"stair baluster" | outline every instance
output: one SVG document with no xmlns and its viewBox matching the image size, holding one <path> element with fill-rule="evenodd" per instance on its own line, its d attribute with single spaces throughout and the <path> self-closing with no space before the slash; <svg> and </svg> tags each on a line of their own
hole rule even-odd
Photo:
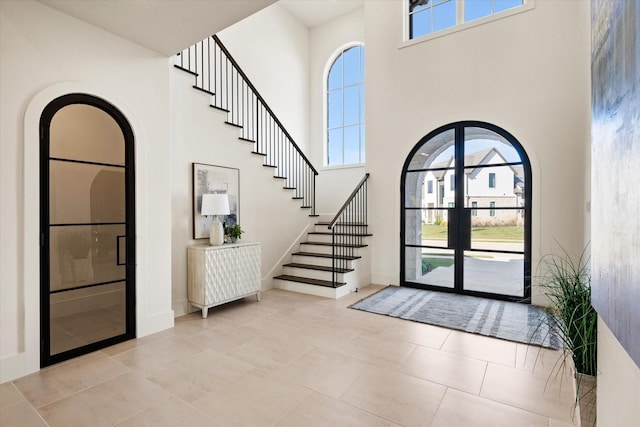
<svg viewBox="0 0 640 427">
<path fill-rule="evenodd" d="M 310 209 L 310 216 L 316 216 L 315 195 L 315 177 L 319 174 L 279 120 L 218 37 L 213 35 L 178 53 L 175 66 L 195 76 L 194 88 L 212 96 L 212 107 L 227 113 L 227 124 L 238 127 L 240 131 L 239 139 L 253 143 L 253 153 L 264 157 L 264 167 L 274 168 L 274 177 L 283 180 L 283 188 L 293 190 L 293 198 L 301 200 L 303 209 Z"/>
<path fill-rule="evenodd" d="M 334 288 L 338 285 L 338 271 L 347 267 L 347 259 L 353 257 L 357 248 L 364 246 L 364 238 L 368 236 L 367 201 L 367 181 L 370 173 L 366 173 L 349 197 L 328 226 L 332 233 L 332 265 L 333 269 L 332 280 Z"/>
</svg>

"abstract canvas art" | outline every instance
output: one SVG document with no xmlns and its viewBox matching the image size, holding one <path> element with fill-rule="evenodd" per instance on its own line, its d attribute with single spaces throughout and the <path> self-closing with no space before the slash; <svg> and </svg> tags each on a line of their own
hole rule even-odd
<svg viewBox="0 0 640 427">
<path fill-rule="evenodd" d="M 209 229 L 213 216 L 206 217 L 201 215 L 202 194 L 211 193 L 220 193 L 227 194 L 229 201 L 230 214 L 222 216 L 218 219 L 226 226 L 231 226 L 239 223 L 239 202 L 240 198 L 239 169 L 197 163 L 193 163 L 193 239 L 209 238 Z"/>
</svg>

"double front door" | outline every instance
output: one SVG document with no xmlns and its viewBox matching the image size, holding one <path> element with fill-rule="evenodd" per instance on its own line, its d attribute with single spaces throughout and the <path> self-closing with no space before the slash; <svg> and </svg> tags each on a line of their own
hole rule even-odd
<svg viewBox="0 0 640 427">
<path fill-rule="evenodd" d="M 402 183 L 402 262 L 401 281 L 402 285 L 530 302 L 530 233 L 531 173 L 526 153 L 512 135 L 500 128 L 484 122 L 459 122 L 441 127 L 423 138 L 410 153 L 404 165 Z"/>
</svg>

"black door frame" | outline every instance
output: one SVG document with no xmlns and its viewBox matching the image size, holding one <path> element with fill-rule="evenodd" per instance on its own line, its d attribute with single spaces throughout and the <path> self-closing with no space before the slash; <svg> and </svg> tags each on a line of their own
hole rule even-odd
<svg viewBox="0 0 640 427">
<path fill-rule="evenodd" d="M 460 121 L 441 126 L 421 138 L 408 155 L 403 166 L 401 177 L 400 232 L 400 286 L 483 297 L 501 300 L 513 301 L 531 304 L 531 264 L 532 176 L 529 158 L 525 150 L 515 137 L 507 131 L 490 123 L 479 121 Z M 465 211 L 473 208 L 464 208 L 464 191 L 458 191 L 464 188 L 464 167 L 464 128 L 479 127 L 495 132 L 505 138 L 520 155 L 525 178 L 524 199 L 524 216 L 525 220 L 524 241 L 524 268 L 523 297 L 468 290 L 463 288 L 464 260 L 464 248 L 470 245 L 470 233 L 464 230 L 470 229 Z M 453 219 L 449 217 L 449 223 L 455 223 L 449 230 L 452 236 L 457 242 L 454 252 L 454 287 L 450 288 L 406 281 L 406 255 L 405 251 L 406 243 L 406 217 L 405 213 L 406 191 L 406 176 L 412 159 L 424 144 L 439 134 L 454 129 L 455 171 L 455 208 L 449 209 L 449 213 L 455 212 Z"/>
<path fill-rule="evenodd" d="M 92 352 L 136 337 L 136 322 L 135 267 L 136 263 L 135 238 L 135 157 L 133 130 L 125 116 L 114 106 L 101 98 L 81 93 L 71 93 L 52 100 L 44 109 L 41 115 L 39 124 L 40 146 L 40 366 L 44 367 Z M 126 235 L 125 244 L 126 249 L 125 286 L 126 309 L 125 318 L 125 333 L 53 355 L 50 354 L 51 343 L 50 328 L 50 212 L 49 176 L 50 172 L 50 127 L 52 119 L 59 110 L 71 104 L 81 104 L 93 106 L 110 115 L 120 127 L 125 141 L 125 231 Z M 78 163 L 92 163 L 79 161 Z"/>
</svg>

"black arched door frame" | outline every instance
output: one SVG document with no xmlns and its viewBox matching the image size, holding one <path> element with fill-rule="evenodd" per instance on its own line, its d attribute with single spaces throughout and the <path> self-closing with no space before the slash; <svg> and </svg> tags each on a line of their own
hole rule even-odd
<svg viewBox="0 0 640 427">
<path fill-rule="evenodd" d="M 531 167 L 528 155 L 517 139 L 507 131 L 490 123 L 479 121 L 461 121 L 444 125 L 432 131 L 419 140 L 407 157 L 403 166 L 401 177 L 400 234 L 400 282 L 401 286 L 491 298 L 526 303 L 531 303 L 531 262 L 532 178 Z M 406 229 L 407 225 L 406 216 L 406 183 L 407 173 L 410 169 L 412 159 L 427 142 L 446 131 L 454 130 L 455 168 L 455 189 L 464 189 L 464 173 L 460 173 L 464 168 L 464 129 L 473 127 L 486 129 L 496 133 L 506 139 L 519 154 L 524 172 L 525 181 L 524 196 L 524 247 L 523 296 L 515 296 L 469 290 L 463 288 L 464 262 L 464 248 L 456 247 L 454 257 L 455 275 L 453 288 L 437 286 L 409 281 L 406 277 L 406 246 Z M 469 232 L 470 224 L 465 224 L 465 215 L 458 215 L 450 220 L 454 221 L 453 230 L 456 240 L 460 242 L 470 239 Z M 462 191 L 456 191 L 455 211 L 464 209 L 464 195 Z"/>
<path fill-rule="evenodd" d="M 92 352 L 136 337 L 136 318 L 135 267 L 136 263 L 135 234 L 135 156 L 133 131 L 126 117 L 114 106 L 103 99 L 83 93 L 71 93 L 52 100 L 44 109 L 41 115 L 39 124 L 40 146 L 40 366 L 44 367 Z M 124 137 L 125 153 L 125 232 L 126 236 L 124 246 L 126 252 L 125 261 L 125 333 L 51 355 L 50 310 L 50 196 L 49 192 L 50 168 L 50 128 L 52 120 L 57 112 L 63 108 L 74 104 L 82 104 L 95 107 L 108 114 L 118 125 Z M 73 161 L 77 163 L 84 163 L 81 161 Z"/>
</svg>

